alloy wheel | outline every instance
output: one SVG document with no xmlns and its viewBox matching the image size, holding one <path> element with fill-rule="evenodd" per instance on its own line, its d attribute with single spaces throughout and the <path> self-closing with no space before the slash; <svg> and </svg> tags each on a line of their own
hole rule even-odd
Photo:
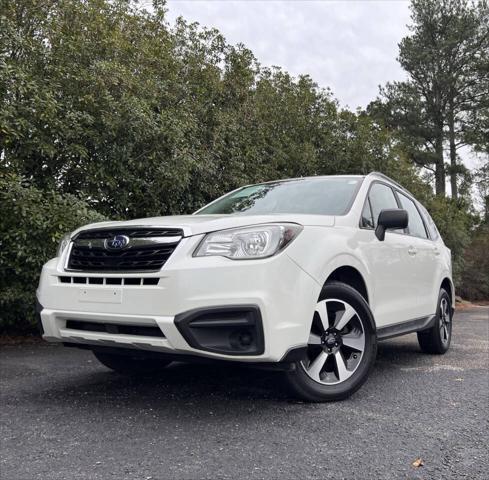
<svg viewBox="0 0 489 480">
<path fill-rule="evenodd" d="M 440 337 L 443 344 L 447 344 L 449 342 L 451 331 L 451 322 L 450 309 L 447 298 L 443 297 L 440 302 L 439 323 Z"/>
<path fill-rule="evenodd" d="M 337 299 L 328 299 L 317 302 L 308 342 L 307 357 L 301 364 L 308 376 L 316 382 L 326 385 L 332 385 L 342 383 L 352 376 L 360 364 L 364 353 L 366 336 L 363 321 L 354 308 L 347 302 Z"/>
</svg>

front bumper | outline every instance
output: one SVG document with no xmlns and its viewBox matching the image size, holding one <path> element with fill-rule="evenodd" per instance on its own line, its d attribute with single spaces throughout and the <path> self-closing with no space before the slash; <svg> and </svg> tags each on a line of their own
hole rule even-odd
<svg viewBox="0 0 489 480">
<path fill-rule="evenodd" d="M 276 362 L 281 360 L 289 350 L 306 345 L 315 305 L 321 286 L 287 256 L 285 251 L 272 258 L 253 261 L 235 261 L 219 257 L 194 258 L 191 254 L 202 236 L 184 238 L 160 272 L 149 274 L 95 274 L 66 272 L 63 268 L 63 258 L 51 260 L 44 266 L 37 294 L 38 300 L 43 307 L 40 313 L 44 340 L 63 343 L 130 348 L 174 354 L 186 354 L 246 362 Z M 229 351 L 195 342 L 182 325 L 197 312 L 213 310 L 230 311 L 237 307 L 256 310 L 260 325 L 254 325 L 261 344 L 246 351 Z M 73 329 L 73 321 L 106 324 L 125 325 L 129 328 L 102 328 L 97 331 Z M 159 328 L 163 335 L 135 334 L 134 326 Z M 136 279 L 152 278 L 154 285 Z M 69 284 L 61 278 L 67 276 L 72 277 Z"/>
</svg>

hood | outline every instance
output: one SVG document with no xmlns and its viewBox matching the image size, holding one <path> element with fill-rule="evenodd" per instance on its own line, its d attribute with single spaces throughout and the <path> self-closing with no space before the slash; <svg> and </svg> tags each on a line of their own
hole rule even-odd
<svg viewBox="0 0 489 480">
<path fill-rule="evenodd" d="M 231 228 L 249 226 L 260 224 L 281 222 L 296 223 L 305 226 L 321 226 L 330 227 L 335 225 L 335 216 L 317 215 L 291 214 L 271 214 L 269 215 L 192 215 L 170 216 L 155 217 L 125 221 L 118 221 L 100 222 L 84 226 L 72 233 L 75 234 L 83 230 L 98 228 L 150 227 L 170 227 L 183 229 L 185 236 L 197 235 L 214 231 Z"/>
</svg>

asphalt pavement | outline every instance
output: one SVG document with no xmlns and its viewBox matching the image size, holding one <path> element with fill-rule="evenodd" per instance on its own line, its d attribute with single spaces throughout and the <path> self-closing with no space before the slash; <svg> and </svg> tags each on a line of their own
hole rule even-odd
<svg viewBox="0 0 489 480">
<path fill-rule="evenodd" d="M 230 366 L 175 364 L 156 376 L 129 378 L 112 372 L 99 364 L 90 352 L 46 344 L 2 346 L 0 350 L 0 480 L 154 479 L 446 479 L 489 479 L 489 307 L 479 307 L 457 312 L 454 322 L 454 336 L 450 351 L 445 356 L 430 356 L 420 352 L 415 334 L 380 343 L 376 365 L 367 383 L 351 398 L 343 402 L 324 404 L 307 404 L 296 401 L 283 392 L 279 373 Z M 412 466 L 420 458 L 424 465 Z"/>
</svg>

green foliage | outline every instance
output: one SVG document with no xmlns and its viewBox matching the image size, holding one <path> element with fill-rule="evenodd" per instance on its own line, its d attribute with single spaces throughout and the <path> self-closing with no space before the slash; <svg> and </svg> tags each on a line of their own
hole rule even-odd
<svg viewBox="0 0 489 480">
<path fill-rule="evenodd" d="M 452 253 L 453 275 L 457 290 L 462 285 L 461 280 L 462 272 L 465 266 L 464 257 L 464 251 L 470 241 L 470 232 L 474 225 L 476 218 L 468 214 L 464 208 L 460 208 L 459 203 L 449 198 L 436 196 L 432 196 L 425 204 L 437 226 L 438 229 L 446 245 L 450 248 Z"/>
<path fill-rule="evenodd" d="M 391 169 L 396 160 L 391 153 L 389 135 L 367 117 L 340 110 L 329 92 L 321 89 L 306 75 L 295 79 L 281 70 L 260 68 L 251 52 L 243 46 L 229 46 L 219 33 L 180 20 L 171 28 L 164 21 L 164 5 L 149 13 L 137 9 L 136 4 L 124 0 L 83 2 L 75 0 L 17 2 L 4 0 L 2 24 L 6 26 L 0 32 L 0 88 L 2 95 L 0 114 L 0 167 L 18 173 L 40 189 L 51 189 L 83 198 L 99 212 L 117 218 L 190 212 L 226 191 L 244 183 L 302 175 Z"/>
<path fill-rule="evenodd" d="M 389 83 L 381 91 L 381 100 L 371 103 L 369 111 L 397 133 L 411 161 L 434 171 L 436 194 L 445 195 L 445 174 L 450 175 L 452 197 L 457 199 L 460 185 L 468 178 L 466 170 L 460 160 L 457 152 L 460 147 L 467 145 L 478 148 L 487 136 L 487 111 L 489 103 L 489 6 L 486 0 L 470 2 L 466 0 L 412 0 L 410 34 L 403 38 L 399 46 L 399 62 L 409 77 L 406 81 Z M 444 164 L 446 156 L 451 160 L 449 165 Z"/>
<path fill-rule="evenodd" d="M 48 259 L 55 256 L 58 242 L 63 235 L 84 224 L 104 220 L 101 215 L 87 208 L 87 204 L 70 195 L 61 196 L 55 192 L 46 190 L 42 191 L 22 181 L 20 177 L 13 175 L 0 176 L 0 203 L 2 210 L 0 221 L 0 330 L 21 331 L 29 330 L 34 324 L 35 291 L 42 266 Z"/>
<path fill-rule="evenodd" d="M 80 225 L 106 216 L 113 219 L 189 213 L 220 195 L 242 184 L 288 177 L 323 174 L 383 172 L 400 182 L 428 205 L 456 259 L 456 272 L 460 272 L 462 254 L 471 225 L 468 205 L 434 198 L 429 185 L 431 178 L 421 176 L 417 164 L 433 164 L 433 118 L 426 108 L 426 99 L 410 86 L 392 105 L 379 102 L 367 112 L 342 111 L 329 91 L 319 88 L 308 75 L 294 78 L 279 68 L 262 68 L 245 45 L 229 46 L 219 32 L 179 19 L 172 27 L 165 21 L 165 1 L 157 1 L 151 13 L 140 8 L 137 2 L 125 0 L 0 0 L 0 165 L 2 206 L 1 233 L 0 325 L 25 327 L 32 316 L 33 292 L 41 265 L 54 251 L 59 235 Z M 475 138 L 482 114 L 473 115 L 467 138 Z M 478 146 L 484 148 L 484 136 L 477 135 Z"/>
<path fill-rule="evenodd" d="M 475 178 L 475 183 L 479 196 L 482 205 L 484 218 L 483 222 L 489 226 L 489 161 L 486 161 L 481 167 L 477 169 L 474 176 Z M 488 150 L 487 154 L 489 157 L 489 148 Z M 489 147 L 489 140 L 487 140 L 488 146 Z"/>
<path fill-rule="evenodd" d="M 489 300 L 489 227 L 486 223 L 480 227 L 475 233 L 464 255 L 465 265 L 462 275 L 460 286 L 460 294 L 466 298 L 477 300 Z"/>
<path fill-rule="evenodd" d="M 474 150 L 487 154 L 487 115 L 489 104 L 489 6 L 486 0 L 470 2 L 463 0 L 412 0 L 410 34 L 400 42 L 399 62 L 408 75 L 407 81 L 388 83 L 381 91 L 381 98 L 371 103 L 367 110 L 370 116 L 391 132 L 393 145 L 400 157 L 421 168 L 427 183 L 434 181 L 438 198 L 434 198 L 430 191 L 419 187 L 419 182 L 402 181 L 428 208 L 452 253 L 455 282 L 467 292 L 473 291 L 460 281 L 472 281 L 464 272 L 464 256 L 477 220 L 472 204 L 472 184 L 474 180 L 487 214 L 489 202 L 486 164 L 472 175 L 460 162 L 457 150 L 467 144 Z M 452 200 L 445 198 L 447 172 L 450 178 Z M 451 164 L 445 164 L 448 157 Z"/>
</svg>

